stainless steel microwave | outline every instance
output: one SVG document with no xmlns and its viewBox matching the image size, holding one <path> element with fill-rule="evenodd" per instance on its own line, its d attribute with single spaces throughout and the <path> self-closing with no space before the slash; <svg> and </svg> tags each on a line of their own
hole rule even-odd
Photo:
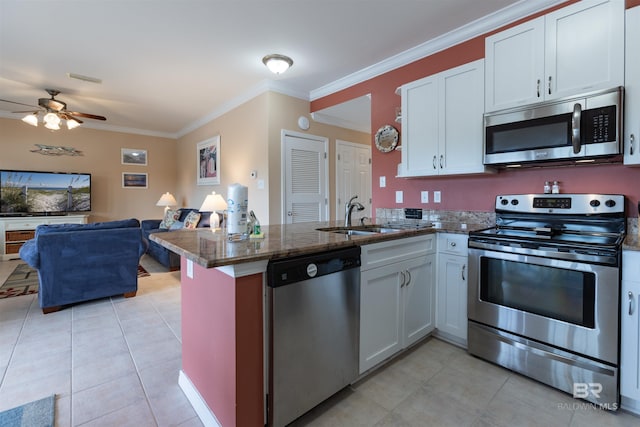
<svg viewBox="0 0 640 427">
<path fill-rule="evenodd" d="M 546 162 L 558 162 L 603 161 L 619 158 L 622 152 L 623 87 L 596 92 L 579 97 L 566 98 L 497 112 L 484 115 L 484 164 L 498 166 L 534 165 Z"/>
</svg>

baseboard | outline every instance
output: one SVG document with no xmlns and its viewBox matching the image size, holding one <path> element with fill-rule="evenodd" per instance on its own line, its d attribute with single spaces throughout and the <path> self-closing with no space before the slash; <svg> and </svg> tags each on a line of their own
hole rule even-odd
<svg viewBox="0 0 640 427">
<path fill-rule="evenodd" d="M 624 396 L 621 396 L 621 407 L 622 409 L 634 414 L 635 415 L 640 416 L 640 401 L 637 401 Z"/>
<path fill-rule="evenodd" d="M 221 425 L 200 394 L 191 381 L 181 369 L 179 375 L 179 385 L 201 421 L 205 427 L 223 427 Z"/>
</svg>

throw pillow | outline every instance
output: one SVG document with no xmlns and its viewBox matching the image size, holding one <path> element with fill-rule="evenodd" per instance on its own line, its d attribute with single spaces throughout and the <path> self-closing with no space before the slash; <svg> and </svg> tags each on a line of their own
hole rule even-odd
<svg viewBox="0 0 640 427">
<path fill-rule="evenodd" d="M 184 223 L 180 221 L 176 221 L 170 226 L 169 230 L 174 231 L 174 230 L 178 230 L 184 228 Z"/>
<path fill-rule="evenodd" d="M 201 217 L 201 215 L 199 212 L 191 211 L 187 216 L 185 219 L 184 224 L 184 228 L 190 229 L 194 229 L 196 228 Z"/>
<path fill-rule="evenodd" d="M 171 209 L 167 210 L 163 219 L 159 226 L 160 229 L 170 229 L 171 225 L 179 218 L 179 214 L 180 214 L 179 210 L 174 210 Z"/>
</svg>

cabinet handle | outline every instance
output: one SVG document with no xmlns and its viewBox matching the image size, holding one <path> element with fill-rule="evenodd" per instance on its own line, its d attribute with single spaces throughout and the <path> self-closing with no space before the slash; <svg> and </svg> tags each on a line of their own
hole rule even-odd
<svg viewBox="0 0 640 427">
<path fill-rule="evenodd" d="M 462 268 L 461 272 L 462 280 L 465 281 L 466 281 L 465 273 L 466 267 L 466 265 L 463 265 Z"/>
<path fill-rule="evenodd" d="M 411 273 L 407 270 L 406 269 L 406 273 L 408 277 L 408 280 L 406 284 L 405 285 L 405 286 L 409 286 L 411 282 L 412 278 Z"/>
<path fill-rule="evenodd" d="M 634 134 L 631 134 L 630 137 L 630 150 L 629 154 L 632 155 L 634 154 L 634 150 L 633 146 L 635 139 Z"/>
<path fill-rule="evenodd" d="M 456 247 L 456 242 L 451 242 L 450 245 L 453 249 L 454 248 Z"/>
<path fill-rule="evenodd" d="M 548 78 L 548 94 L 551 95 L 552 78 L 550 75 Z"/>
<path fill-rule="evenodd" d="M 540 91 L 540 88 L 541 80 L 539 79 L 537 79 L 537 86 L 536 90 L 537 92 L 537 96 L 539 99 L 541 95 Z"/>
<path fill-rule="evenodd" d="M 443 155 L 440 155 L 440 160 L 439 162 L 441 170 L 443 167 Z"/>
<path fill-rule="evenodd" d="M 433 158 L 432 165 L 433 163 L 433 169 L 437 169 L 436 162 L 436 157 L 438 156 L 434 155 Z"/>
<path fill-rule="evenodd" d="M 400 286 L 401 288 L 405 286 L 406 278 L 405 272 L 403 271 L 400 272 L 400 273 L 402 277 L 401 285 Z"/>
<path fill-rule="evenodd" d="M 633 301 L 633 293 L 630 291 L 628 291 L 629 304 L 628 313 L 631 316 L 633 313 L 633 309 L 632 305 Z"/>
</svg>

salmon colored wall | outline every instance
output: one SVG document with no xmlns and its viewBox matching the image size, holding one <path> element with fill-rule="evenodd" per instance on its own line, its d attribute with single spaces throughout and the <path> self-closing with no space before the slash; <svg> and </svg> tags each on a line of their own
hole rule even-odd
<svg viewBox="0 0 640 427">
<path fill-rule="evenodd" d="M 540 168 L 504 171 L 493 175 L 407 179 L 395 178 L 401 158 L 400 152 L 382 153 L 374 148 L 372 157 L 373 169 L 373 207 L 421 207 L 425 209 L 445 210 L 492 211 L 495 195 L 502 193 L 520 193 L 541 192 L 545 180 L 560 180 L 562 192 L 594 192 L 623 194 L 628 197 L 627 207 L 629 216 L 637 215 L 637 203 L 640 198 L 640 168 L 632 168 L 619 165 L 606 165 L 548 168 Z M 372 134 L 384 124 L 394 124 L 401 129 L 401 125 L 394 122 L 395 110 L 401 103 L 400 96 L 395 94 L 396 88 L 404 84 L 484 57 L 484 37 L 575 2 L 570 1 L 546 11 L 521 19 L 490 33 L 475 38 L 364 82 L 311 102 L 311 111 L 316 111 L 370 93 L 372 94 Z M 430 204 L 420 204 L 420 194 L 422 190 L 430 191 Z M 442 192 L 442 204 L 433 204 L 433 193 L 436 189 Z M 395 191 L 403 190 L 404 204 L 395 204 Z M 386 188 L 379 188 L 379 179 L 382 175 L 386 177 Z M 640 4 L 640 0 L 626 0 L 627 7 Z"/>
</svg>

